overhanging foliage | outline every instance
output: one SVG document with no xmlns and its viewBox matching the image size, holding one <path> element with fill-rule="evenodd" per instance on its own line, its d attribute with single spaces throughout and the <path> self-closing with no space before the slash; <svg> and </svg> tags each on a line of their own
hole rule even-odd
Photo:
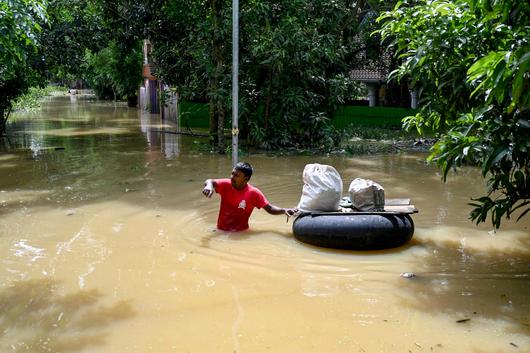
<svg viewBox="0 0 530 353">
<path fill-rule="evenodd" d="M 474 208 L 470 217 L 478 223 L 484 222 L 490 214 L 493 225 L 500 228 L 502 219 L 517 211 L 519 220 L 530 211 L 530 109 L 530 28 L 527 21 L 530 16 L 530 4 L 525 0 L 469 0 L 449 1 L 443 0 L 423 1 L 402 1 L 394 9 L 382 15 L 379 20 L 383 24 L 380 33 L 385 40 L 395 46 L 402 64 L 393 74 L 394 78 L 410 81 L 420 92 L 422 105 L 419 114 L 404 120 L 406 128 L 416 128 L 421 133 L 427 128 L 440 132 L 440 138 L 433 148 L 429 160 L 437 163 L 442 168 L 444 181 L 451 169 L 467 164 L 480 166 L 488 186 L 487 194 L 472 200 L 471 204 Z"/>
</svg>

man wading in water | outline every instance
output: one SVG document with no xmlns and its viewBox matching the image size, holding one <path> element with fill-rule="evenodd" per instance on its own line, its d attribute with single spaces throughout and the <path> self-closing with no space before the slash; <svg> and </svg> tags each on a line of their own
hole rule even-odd
<svg viewBox="0 0 530 353">
<path fill-rule="evenodd" d="M 254 208 L 264 208 L 269 214 L 276 215 L 285 214 L 289 217 L 296 213 L 296 209 L 281 208 L 271 204 L 259 189 L 248 183 L 252 175 L 253 170 L 250 164 L 245 162 L 240 162 L 235 165 L 232 171 L 230 179 L 206 179 L 203 194 L 207 197 L 211 197 L 215 190 L 221 197 L 221 201 L 219 214 L 217 224 L 218 229 L 226 231 L 240 231 L 249 229 L 248 220 Z"/>
</svg>

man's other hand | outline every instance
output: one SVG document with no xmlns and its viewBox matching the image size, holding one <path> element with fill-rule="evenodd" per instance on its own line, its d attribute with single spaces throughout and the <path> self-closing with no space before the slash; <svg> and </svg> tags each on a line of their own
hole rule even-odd
<svg viewBox="0 0 530 353">
<path fill-rule="evenodd" d="M 213 195 L 214 191 L 214 186 L 212 181 L 208 180 L 205 182 L 205 186 L 202 192 L 205 196 L 210 198 Z"/>
</svg>

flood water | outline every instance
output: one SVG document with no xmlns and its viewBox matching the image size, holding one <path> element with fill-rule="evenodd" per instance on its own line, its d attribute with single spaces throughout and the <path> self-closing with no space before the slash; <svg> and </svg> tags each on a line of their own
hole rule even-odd
<svg viewBox="0 0 530 353">
<path fill-rule="evenodd" d="M 463 352 L 530 352 L 530 231 L 528 217 L 519 223 L 509 222 L 496 234 L 489 225 L 476 226 L 467 219 L 469 197 L 482 195 L 483 183 L 477 170 L 464 169 L 442 184 L 437 168 L 425 165 L 422 154 L 350 157 L 346 156 L 274 156 L 255 154 L 243 156 L 256 170 L 251 182 L 260 188 L 274 205 L 293 208 L 301 196 L 303 166 L 308 163 L 331 164 L 341 173 L 346 189 L 354 177 L 371 178 L 384 186 L 387 199 L 410 197 L 420 212 L 414 215 L 415 233 L 411 242 L 397 249 L 378 251 L 343 251 L 319 248 L 300 243 L 291 234 L 292 221 L 255 209 L 250 221 L 252 230 L 234 235 L 214 230 L 220 197 L 204 198 L 201 192 L 205 178 L 230 177 L 231 158 L 202 152 L 198 137 L 173 135 L 174 126 L 119 104 L 91 101 L 82 96 L 50 98 L 39 112 L 17 113 L 0 150 L 0 352 L 252 353 Z M 417 275 L 409 279 L 399 275 L 406 271 Z"/>
</svg>

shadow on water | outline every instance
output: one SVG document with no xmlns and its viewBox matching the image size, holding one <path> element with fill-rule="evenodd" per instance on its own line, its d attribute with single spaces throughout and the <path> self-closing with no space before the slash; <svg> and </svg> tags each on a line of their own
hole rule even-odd
<svg viewBox="0 0 530 353">
<path fill-rule="evenodd" d="M 245 231 L 239 232 L 227 232 L 221 231 L 217 229 L 212 229 L 209 233 L 205 235 L 200 238 L 200 246 L 204 248 L 210 248 L 210 243 L 217 237 L 225 235 L 229 241 L 242 241 L 247 240 L 253 237 L 259 236 L 264 234 L 264 233 L 277 235 L 289 239 L 294 239 L 293 235 L 289 233 L 282 232 L 272 228 L 270 229 L 261 229 L 258 231 L 251 229 Z"/>
<path fill-rule="evenodd" d="M 109 306 L 102 304 L 103 296 L 98 290 L 80 291 L 71 294 L 63 295 L 58 293 L 59 282 L 44 279 L 16 282 L 11 286 L 0 289 L 0 338 L 2 351 L 39 353 L 44 352 L 76 352 L 91 347 L 103 345 L 108 335 L 106 331 L 115 323 L 132 318 L 136 314 L 128 301 L 121 301 Z"/>
<path fill-rule="evenodd" d="M 439 314 L 448 316 L 455 324 L 470 330 L 474 324 L 486 321 L 489 326 L 492 320 L 506 323 L 504 331 L 526 335 L 530 335 L 530 302 L 528 298 L 530 287 L 530 252 L 530 238 L 519 240 L 518 250 L 503 250 L 491 248 L 485 250 L 469 249 L 455 245 L 455 241 L 422 240 L 417 243 L 428 251 L 428 255 L 418 255 L 414 260 L 417 275 L 411 279 L 400 278 L 405 284 L 399 287 L 405 290 L 406 296 L 402 298 L 402 305 L 432 315 Z"/>
<path fill-rule="evenodd" d="M 416 241 L 414 239 L 405 244 L 398 247 L 386 249 L 372 249 L 356 250 L 340 249 L 326 248 L 302 242 L 294 237 L 294 235 L 288 235 L 296 240 L 299 245 L 324 254 L 332 254 L 349 255 L 353 256 L 357 255 L 361 255 L 365 256 L 370 255 L 376 256 L 385 255 L 398 254 L 406 251 L 416 245 Z"/>
</svg>

